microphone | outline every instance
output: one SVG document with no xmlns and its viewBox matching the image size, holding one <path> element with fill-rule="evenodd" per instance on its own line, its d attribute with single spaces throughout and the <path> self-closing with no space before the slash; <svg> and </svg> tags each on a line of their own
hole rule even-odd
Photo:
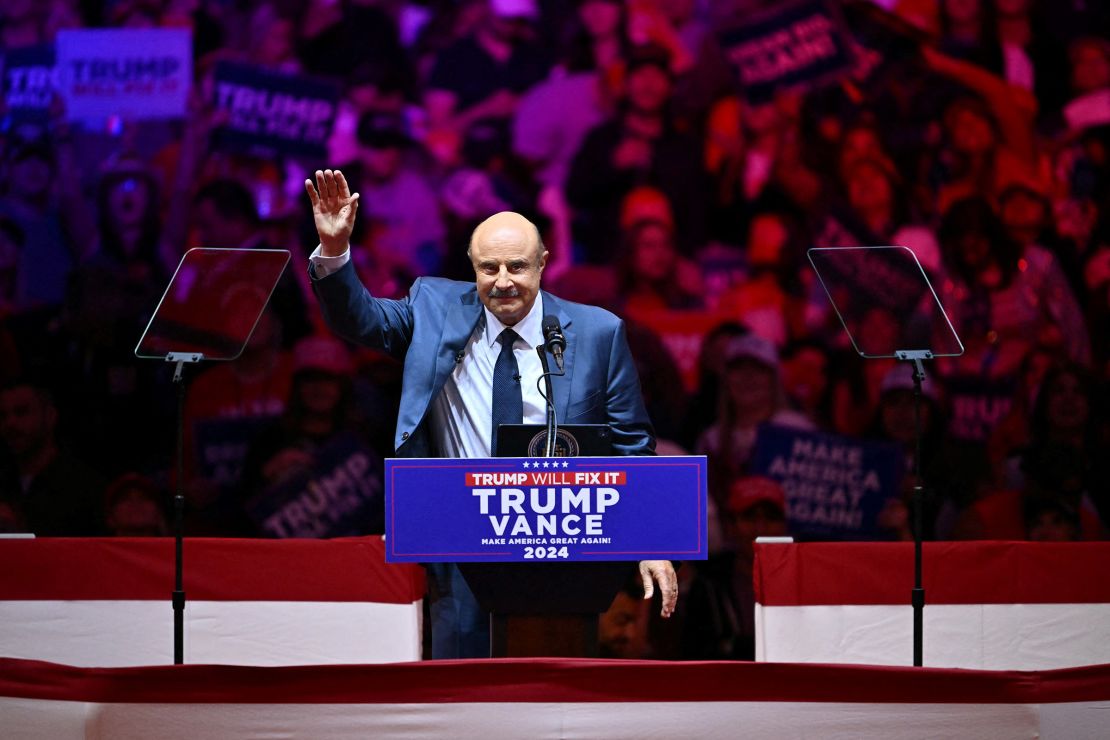
<svg viewBox="0 0 1110 740">
<path fill-rule="evenodd" d="M 547 351 L 551 352 L 555 359 L 559 372 L 564 372 L 564 364 L 563 353 L 566 347 L 566 340 L 558 319 L 552 315 L 548 315 L 543 318 L 541 325 Z"/>
</svg>

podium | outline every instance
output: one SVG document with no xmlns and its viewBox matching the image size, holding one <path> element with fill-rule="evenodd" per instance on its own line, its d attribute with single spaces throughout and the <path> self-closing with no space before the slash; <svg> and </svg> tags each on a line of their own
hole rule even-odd
<svg viewBox="0 0 1110 740">
<path fill-rule="evenodd" d="M 616 594 L 634 571 L 627 562 L 608 563 L 522 563 L 460 564 L 460 571 L 483 610 L 490 612 L 490 635 L 491 657 L 596 657 L 598 652 L 598 616 L 607 610 Z M 561 426 L 555 432 L 554 456 L 561 457 L 585 455 L 602 456 L 611 454 L 611 429 L 606 425 Z M 498 430 L 499 457 L 543 455 L 550 431 L 543 425 L 502 425 Z"/>
<path fill-rule="evenodd" d="M 490 613 L 491 657 L 596 657 L 598 644 L 598 616 L 606 611 L 625 582 L 636 570 L 636 564 L 627 562 L 569 562 L 565 563 L 462 563 L 459 568 L 482 608 Z"/>
<path fill-rule="evenodd" d="M 707 558 L 706 459 L 703 455 L 679 457 L 542 457 L 459 459 L 391 459 L 386 461 L 386 562 L 455 562 L 482 607 L 490 612 L 492 657 L 589 657 L 597 654 L 597 620 L 642 560 L 694 560 Z"/>
</svg>

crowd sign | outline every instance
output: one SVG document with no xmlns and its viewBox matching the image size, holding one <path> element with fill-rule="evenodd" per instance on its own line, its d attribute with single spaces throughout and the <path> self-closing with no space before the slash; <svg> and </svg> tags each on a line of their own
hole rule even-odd
<svg viewBox="0 0 1110 740">
<path fill-rule="evenodd" d="M 826 0 L 801 0 L 781 5 L 766 13 L 744 18 L 742 22 L 720 34 L 721 45 L 737 73 L 745 97 L 752 103 L 769 102 L 777 89 L 789 87 L 809 87 L 838 78 L 853 68 L 855 60 L 848 31 L 834 5 Z"/>
<path fill-rule="evenodd" d="M 629 318 L 650 329 L 660 340 L 675 362 L 687 390 L 692 391 L 696 389 L 699 381 L 699 367 L 698 362 L 705 336 L 730 317 L 719 312 L 690 310 L 650 309 L 652 310 L 631 310 L 627 313 Z"/>
<path fill-rule="evenodd" d="M 192 33 L 186 29 L 112 29 L 108 30 L 65 30 L 59 32 L 56 41 L 57 71 L 68 119 L 82 121 L 102 121 L 111 116 L 133 119 L 162 119 L 183 117 L 192 80 Z"/>
<path fill-rule="evenodd" d="M 248 65 L 226 62 L 216 66 L 214 78 L 213 107 L 226 113 L 227 121 L 216 133 L 216 144 L 219 148 L 322 158 L 326 154 L 326 144 L 331 132 L 337 109 L 340 92 L 339 86 L 334 83 L 309 77 L 276 73 Z"/>
<path fill-rule="evenodd" d="M 247 503 L 248 515 L 267 535 L 278 538 L 324 538 L 362 535 L 381 532 L 382 520 L 382 486 L 380 458 L 353 433 L 342 433 L 315 451 L 313 465 L 290 474 Z"/>
<path fill-rule="evenodd" d="M 986 443 L 992 432 L 1012 408 L 1015 389 L 1014 379 L 985 379 L 981 377 L 960 375 L 947 378 L 945 382 L 951 411 L 949 423 L 949 432 L 956 440 L 977 443 Z"/>
<path fill-rule="evenodd" d="M 541 560 L 584 561 L 618 561 L 652 559 L 703 559 L 707 558 L 706 459 L 702 456 L 679 457 L 596 457 L 460 459 L 398 459 L 386 461 L 386 537 L 388 562 L 500 562 Z"/>
<path fill-rule="evenodd" d="M 787 522 L 790 533 L 797 536 L 830 539 L 875 539 L 878 515 L 887 501 L 898 494 L 904 457 L 897 445 L 768 425 L 760 426 L 750 469 L 753 474 L 765 476 L 781 482 L 785 493 Z"/>
<path fill-rule="evenodd" d="M 6 110 L 14 121 L 42 121 L 48 118 L 49 109 L 58 88 L 53 45 L 46 44 L 14 49 L 4 55 L 4 78 L 3 87 Z"/>
<path fill-rule="evenodd" d="M 243 466 L 251 441 L 269 424 L 273 423 L 278 418 L 275 414 L 235 418 L 222 417 L 199 420 L 194 425 L 194 438 L 195 468 L 200 477 L 215 484 L 223 495 L 231 495 L 240 483 Z"/>
</svg>

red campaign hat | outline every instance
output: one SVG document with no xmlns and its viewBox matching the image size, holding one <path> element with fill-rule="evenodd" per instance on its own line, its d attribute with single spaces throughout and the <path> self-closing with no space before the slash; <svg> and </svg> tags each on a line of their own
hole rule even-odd
<svg viewBox="0 0 1110 740">
<path fill-rule="evenodd" d="M 727 509 L 732 513 L 741 514 L 758 504 L 766 502 L 772 504 L 782 511 L 786 509 L 785 494 L 781 484 L 770 478 L 759 476 L 751 476 L 738 479 L 732 483 L 727 502 Z"/>
<path fill-rule="evenodd" d="M 779 366 L 779 356 L 774 344 L 766 339 L 752 333 L 734 338 L 727 343 L 724 351 L 726 363 L 730 363 L 743 359 L 753 359 L 769 368 L 777 370 Z"/>
</svg>

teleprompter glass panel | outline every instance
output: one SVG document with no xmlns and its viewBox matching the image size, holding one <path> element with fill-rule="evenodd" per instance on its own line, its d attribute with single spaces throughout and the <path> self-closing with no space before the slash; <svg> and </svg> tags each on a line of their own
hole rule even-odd
<svg viewBox="0 0 1110 740">
<path fill-rule="evenodd" d="M 900 352 L 928 352 L 937 357 L 962 355 L 964 348 L 924 270 L 911 249 L 899 246 L 814 248 L 808 250 L 809 258 L 856 351 L 865 358 L 898 357 Z"/>
<path fill-rule="evenodd" d="M 137 357 L 163 359 L 170 353 L 199 353 L 205 360 L 232 360 L 240 355 L 291 256 L 286 250 L 199 248 L 189 250 L 183 257 L 135 350 Z"/>
</svg>

